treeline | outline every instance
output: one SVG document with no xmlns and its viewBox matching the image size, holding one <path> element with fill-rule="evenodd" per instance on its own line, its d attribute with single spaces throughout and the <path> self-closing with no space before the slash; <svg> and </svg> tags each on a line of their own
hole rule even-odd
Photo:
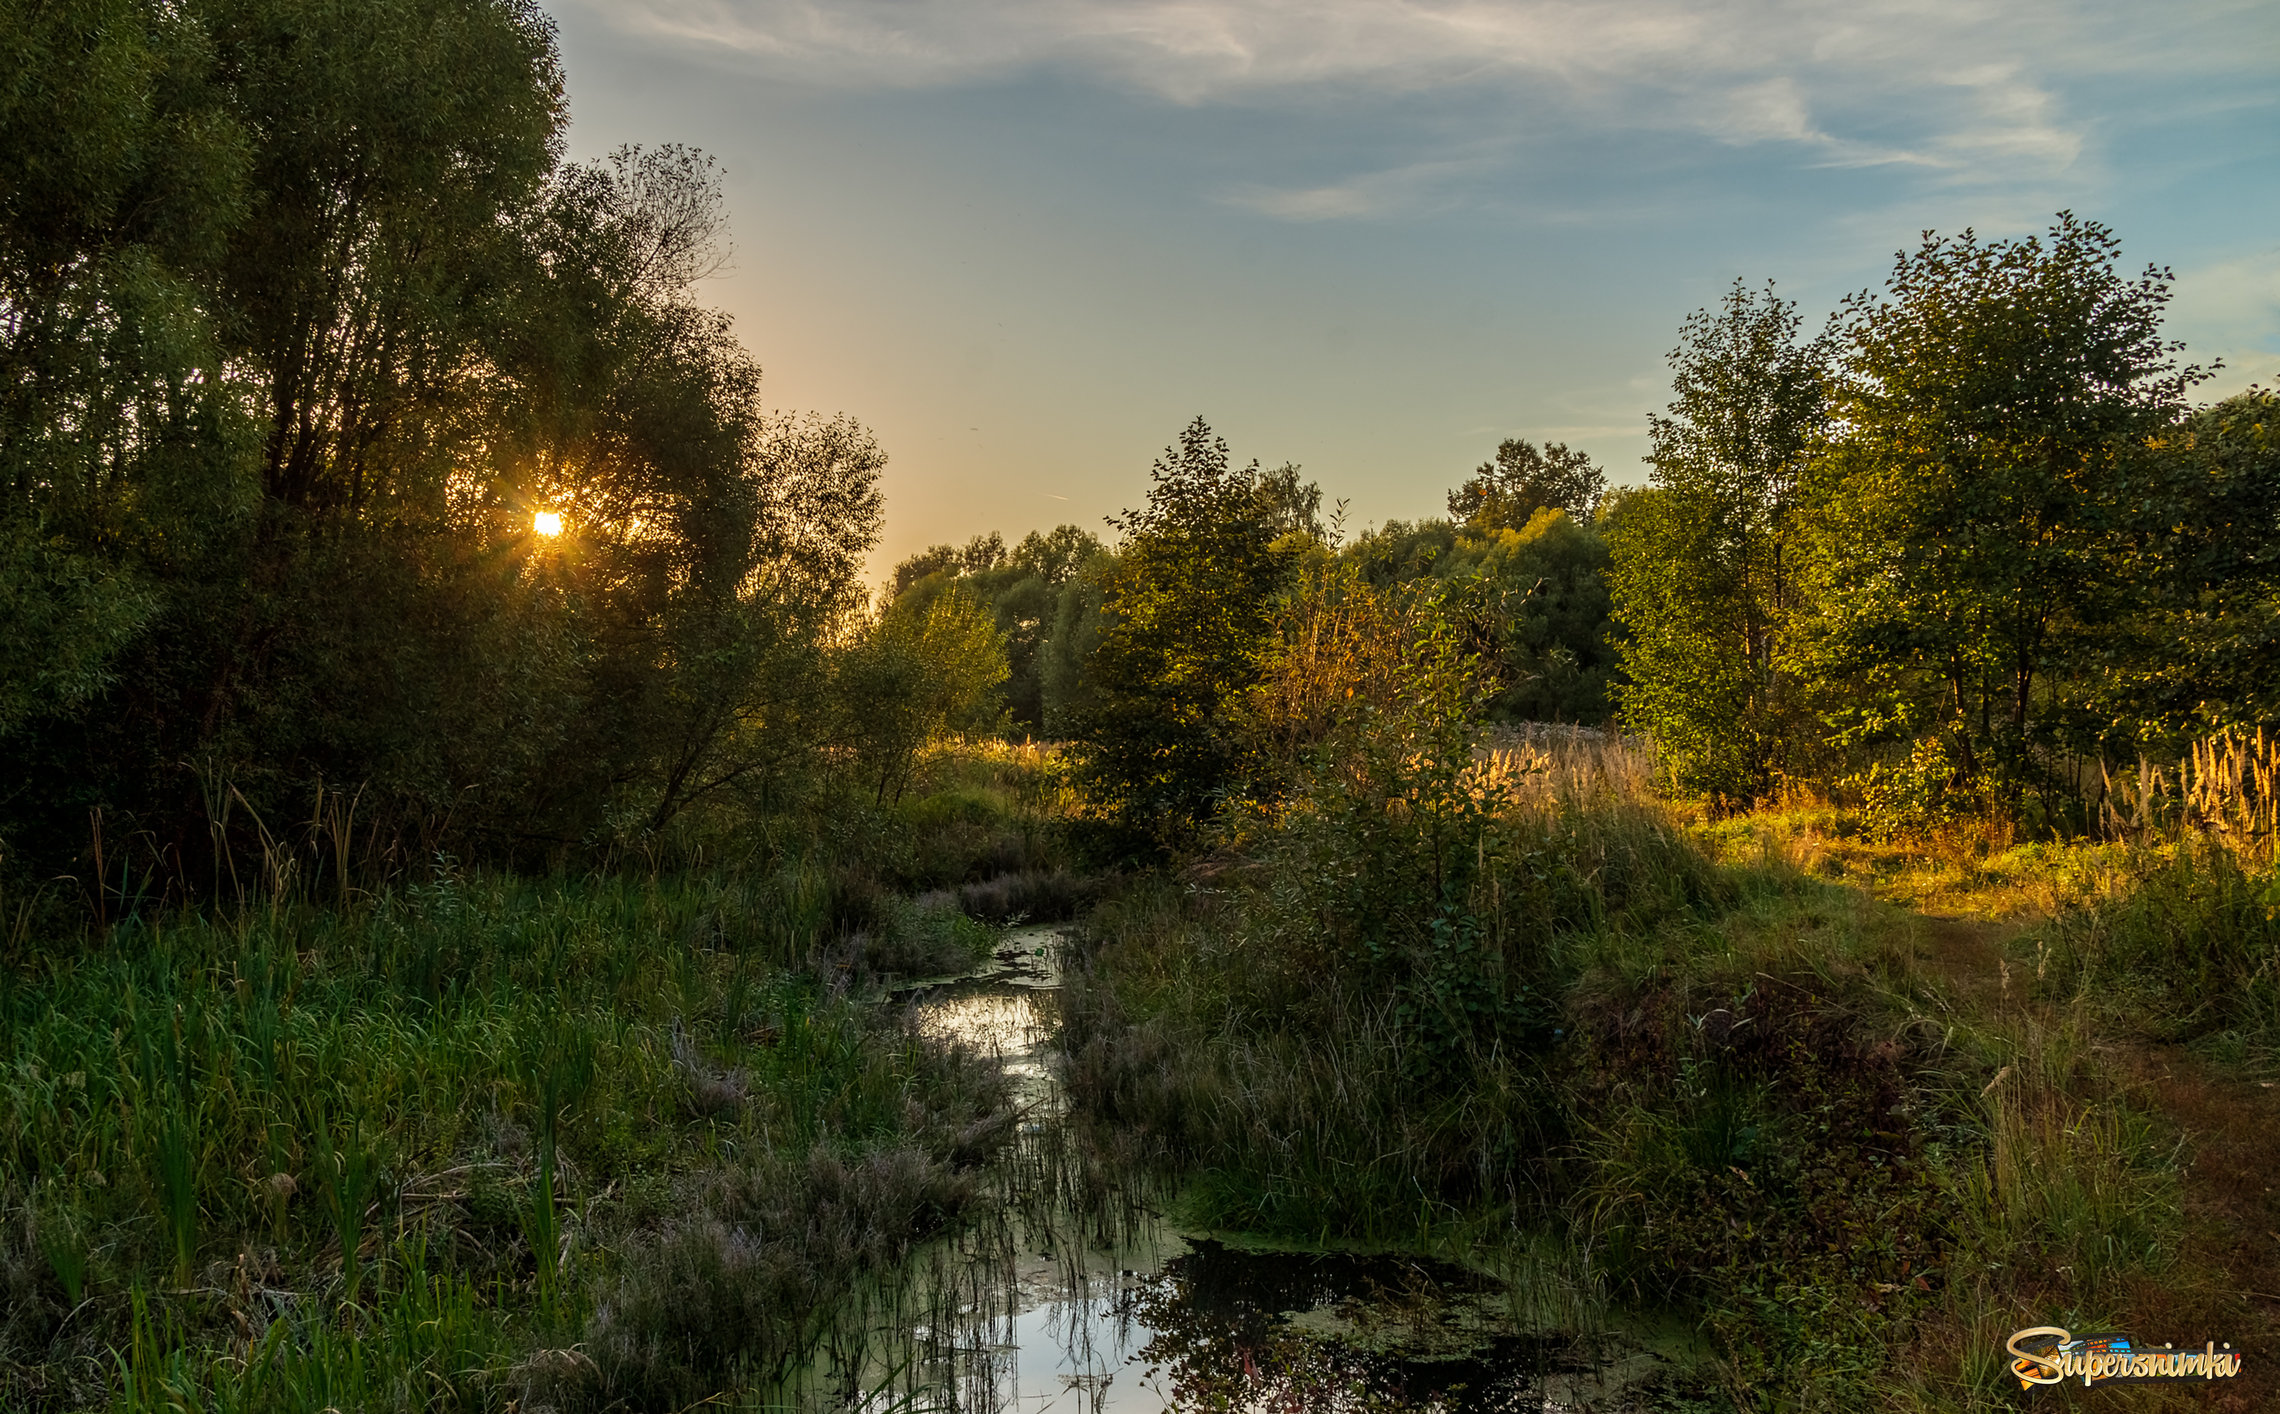
<svg viewBox="0 0 2280 1414">
<path fill-rule="evenodd" d="M 1803 783 L 1861 790 L 1896 820 L 1991 808 L 2058 829 L 2083 824 L 2104 761 L 2275 714 L 2280 495 L 2269 392 L 2191 407 L 2198 370 L 2159 331 L 2168 273 L 2123 276 L 2111 234 L 2067 215 L 2042 239 L 1931 238 L 1810 338 L 1793 304 L 1743 287 L 1684 326 L 1670 412 L 1653 420 L 1650 485 L 1617 490 L 1582 451 L 1509 439 L 1428 519 L 1351 535 L 1298 467 L 1237 467 L 1200 419 L 1160 461 L 1148 505 L 1117 520 L 1113 545 L 1078 527 L 934 548 L 903 562 L 875 604 L 859 573 L 879 526 L 881 449 L 858 423 L 768 409 L 757 368 L 697 289 L 725 252 L 715 171 L 685 148 L 628 149 L 594 165 L 563 160 L 564 91 L 550 21 L 524 0 L 72 0 L 10 17 L 0 130 L 0 870 L 77 878 L 92 901 L 209 892 L 294 832 L 346 841 L 384 871 L 444 850 L 524 865 L 906 790 L 929 742 L 962 730 L 1068 739 L 1094 815 L 1168 842 L 1240 801 L 1272 799 L 1370 661 L 1366 623 L 1426 613 L 1446 627 L 1473 685 L 1468 718 L 1623 725 L 1654 737 L 1679 789 L 1734 807 Z"/>
<path fill-rule="evenodd" d="M 1654 736 L 1682 788 L 1741 806 L 1801 783 L 1850 785 L 1891 825 L 1916 828 L 1961 813 L 2005 815 L 2034 830 L 2086 827 L 2110 762 L 2177 754 L 2186 741 L 2227 729 L 2259 729 L 2280 714 L 2280 657 L 2270 652 L 2280 595 L 2280 401 L 2261 389 L 2195 408 L 2187 394 L 2209 375 L 2160 330 L 2171 273 L 2124 274 L 2112 232 L 2063 212 L 2045 236 L 1999 241 L 1931 235 L 1898 258 L 1884 289 L 1849 298 L 1820 334 L 1805 338 L 1795 305 L 1738 284 L 1721 306 L 1690 318 L 1673 357 L 1676 399 L 1652 424 L 1651 483 L 1609 515 L 1610 577 L 1627 681 L 1618 694 L 1626 721 Z"/>
<path fill-rule="evenodd" d="M 1285 567 L 1284 588 L 1296 585 L 1301 565 L 1335 563 L 1371 585 L 1460 586 L 1474 615 L 1483 669 L 1495 686 L 1486 710 L 1492 719 L 1600 724 L 1608 718 L 1615 657 L 1604 572 L 1608 555 L 1591 512 L 1604 491 L 1604 474 L 1581 452 L 1509 438 L 1451 499 L 1452 518 L 1389 522 L 1349 539 L 1322 517 L 1320 489 L 1294 464 L 1237 474 L 1218 464 L 1208 474 L 1245 481 L 1229 491 L 1232 499 L 1254 503 L 1258 536 Z M 1119 554 L 1083 528 L 1065 524 L 1048 533 L 1032 532 L 1010 549 L 996 532 L 976 537 L 963 546 L 935 545 L 899 563 L 884 593 L 895 614 L 921 614 L 945 596 L 955 596 L 984 610 L 1004 639 L 1009 670 L 1002 694 L 1005 730 L 1061 741 L 1081 732 L 1087 663 L 1099 641 Z M 1226 460 L 1204 423 L 1185 434 L 1199 458 Z M 1568 482 L 1544 474 L 1546 459 L 1569 470 Z"/>
<path fill-rule="evenodd" d="M 1668 413 L 1652 418 L 1648 485 L 1613 489 L 1583 452 L 1508 439 L 1448 501 L 1450 518 L 1390 523 L 1348 540 L 1320 519 L 1321 494 L 1292 467 L 1238 469 L 1200 420 L 1159 463 L 1148 508 L 1123 518 L 1115 554 L 1069 527 L 1006 552 L 995 536 L 907 560 L 893 586 L 903 596 L 970 594 L 1014 644 L 1014 719 L 1029 730 L 1073 738 L 1104 815 L 1155 831 L 1208 819 L 1232 800 L 1273 797 L 1288 774 L 1294 672 L 1322 705 L 1355 694 L 1368 654 L 1351 643 L 1332 675 L 1323 637 L 1355 632 L 1357 595 L 1404 622 L 1424 611 L 1452 632 L 1475 691 L 1462 710 L 1474 720 L 1615 724 L 1653 739 L 1674 788 L 1725 810 L 1801 788 L 1857 797 L 1882 829 L 1921 829 L 1961 815 L 2002 816 L 2033 832 L 2093 827 L 2111 769 L 2227 730 L 2254 732 L 2280 715 L 2280 464 L 2273 393 L 2255 389 L 2203 408 L 2186 397 L 2208 375 L 2160 332 L 2170 273 L 2123 274 L 2111 232 L 2063 213 L 2045 236 L 1987 243 L 1970 232 L 1901 254 L 1884 292 L 1856 295 L 1812 337 L 1794 303 L 1744 286 L 1684 322 Z"/>
<path fill-rule="evenodd" d="M 880 523 L 879 447 L 853 420 L 783 414 L 761 402 L 760 371 L 697 288 L 724 256 L 718 181 L 710 161 L 683 148 L 627 149 L 597 164 L 564 161 L 565 99 L 552 22 L 529 0 L 72 0 L 8 11 L 0 54 L 0 789 L 0 844 L 18 877 L 77 876 L 90 900 L 226 887 L 238 862 L 323 825 L 365 854 L 417 859 L 439 849 L 525 862 L 664 829 L 695 807 L 796 797 L 825 768 L 877 773 L 878 734 L 846 702 L 876 687 L 836 656 L 867 608 L 859 567 Z"/>
</svg>

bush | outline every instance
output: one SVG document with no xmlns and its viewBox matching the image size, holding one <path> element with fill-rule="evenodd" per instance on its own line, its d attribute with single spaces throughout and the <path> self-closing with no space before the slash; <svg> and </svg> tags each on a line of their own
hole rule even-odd
<svg viewBox="0 0 2280 1414">
<path fill-rule="evenodd" d="M 1578 941 L 1610 928 L 1645 928 L 1718 894 L 1716 873 L 1668 820 L 1640 803 L 1530 788 L 1477 751 L 1465 719 L 1470 677 L 1451 628 L 1426 614 L 1376 692 L 1333 724 L 1289 801 L 1236 823 L 1248 854 L 1186 892 L 1144 887 L 1101 905 L 1080 937 L 1063 1001 L 1071 1088 L 1086 1113 L 1198 1176 L 1188 1195 L 1198 1220 L 1291 1234 L 1399 1237 L 1479 1205 L 1511 1204 L 1541 1177 L 1533 1168 L 1558 1125 L 1543 1066 L 1562 1033 L 1562 1000 L 1579 962 Z"/>
<path fill-rule="evenodd" d="M 2046 987 L 2059 995 L 2085 996 L 2096 1012 L 2160 1040 L 2181 1040 L 2230 1031 L 2260 1050 L 2280 1050 L 2280 869 L 2252 867 L 2224 844 L 2195 834 L 2172 846 L 2134 851 L 2115 885 L 2058 918 L 2049 930 L 2040 969 Z"/>
</svg>

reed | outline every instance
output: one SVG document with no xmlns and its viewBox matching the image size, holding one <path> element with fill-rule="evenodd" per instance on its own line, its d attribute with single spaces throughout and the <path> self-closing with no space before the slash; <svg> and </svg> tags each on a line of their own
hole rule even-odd
<svg viewBox="0 0 2280 1414">
<path fill-rule="evenodd" d="M 2186 752 L 2170 765 L 2141 756 L 2134 770 L 2116 774 L 2101 762 L 2100 794 L 2096 811 L 2100 825 L 2111 838 L 2149 843 L 2162 830 L 2205 833 L 2219 839 L 2241 856 L 2270 864 L 2280 848 L 2280 740 L 2260 726 L 2253 730 L 2229 727 L 2188 743 Z"/>
<path fill-rule="evenodd" d="M 214 798 L 217 826 L 268 840 L 269 858 L 219 865 L 230 906 L 205 916 L 123 909 L 97 940 L 57 940 L 11 958 L 0 1010 L 0 1408 L 150 1410 L 498 1409 L 510 1401 L 611 1403 L 614 1378 L 585 1353 L 614 1291 L 724 1184 L 787 1164 L 861 1167 L 872 1154 L 908 1153 L 964 1193 L 1004 1139 L 1007 1098 L 993 1068 L 909 1033 L 868 989 L 906 965 L 965 965 L 994 935 L 945 901 L 917 903 L 873 870 L 895 856 L 799 856 L 747 870 L 527 879 L 470 871 L 445 858 L 391 887 L 358 872 L 356 798 L 325 795 L 300 839 L 279 836 L 224 787 Z M 893 1262 L 962 1210 L 952 1201 L 906 1211 L 890 1187 L 827 1193 L 863 1261 Z M 904 843 L 970 861 L 1027 818 L 980 774 L 958 788 L 986 795 L 977 833 L 946 838 L 973 811 L 913 800 Z M 759 1261 L 816 1261 L 789 1227 L 754 1235 Z M 755 1370 L 707 1368 L 699 1396 L 746 1388 Z M 1034 753 L 989 770 L 1032 771 Z"/>
</svg>

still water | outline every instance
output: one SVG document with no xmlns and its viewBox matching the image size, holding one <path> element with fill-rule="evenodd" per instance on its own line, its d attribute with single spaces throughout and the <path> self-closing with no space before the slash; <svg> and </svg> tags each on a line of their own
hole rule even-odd
<svg viewBox="0 0 2280 1414">
<path fill-rule="evenodd" d="M 1032 1205 L 1026 1221 L 1005 1223 L 987 1256 L 968 1249 L 953 1260 L 996 1268 L 985 1277 L 963 1272 L 940 1287 L 965 1292 L 908 1329 L 924 1379 L 907 1377 L 861 1401 L 876 1411 L 956 1410 L 984 1414 L 1157 1414 L 1161 1411 L 1439 1411 L 1448 1414 L 1632 1409 L 1663 1363 L 1643 1348 L 1523 1332 L 1505 1284 L 1456 1265 L 1396 1255 L 1255 1250 L 1171 1228 L 1141 1202 L 1127 1202 L 1116 1221 L 1054 1221 Z M 1009 932 L 992 962 L 965 978 L 909 990 L 919 1028 L 999 1057 L 1023 1107 L 1023 1132 L 1033 1151 L 1047 1147 L 1063 1106 L 1052 1064 L 1059 1003 L 1061 929 L 1033 928 Z"/>
</svg>

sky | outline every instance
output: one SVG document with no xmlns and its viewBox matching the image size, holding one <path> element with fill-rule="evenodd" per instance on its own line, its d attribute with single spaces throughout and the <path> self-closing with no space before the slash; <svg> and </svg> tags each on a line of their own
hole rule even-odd
<svg viewBox="0 0 2280 1414">
<path fill-rule="evenodd" d="M 1074 523 L 1113 539 L 1102 520 L 1145 499 L 1150 462 L 1199 414 L 1247 461 L 1299 463 L 1355 526 L 1444 513 L 1444 496 L 1506 437 L 1562 441 L 1592 452 L 1617 483 L 1644 480 L 1645 418 L 1668 400 L 1667 354 L 1688 311 L 1714 303 L 1735 279 L 1774 284 L 1817 323 L 1848 293 L 1877 286 L 1925 230 L 2025 236 L 2065 208 L 2115 229 L 2127 267 L 2175 271 L 2168 329 L 2195 362 L 2224 364 L 2197 397 L 2280 383 L 2280 15 L 2267 0 L 1917 0 L 1892 4 L 1750 0 L 552 0 L 569 81 L 572 157 L 590 161 L 624 144 L 688 143 L 715 156 L 723 174 L 731 258 L 697 294 L 732 314 L 776 407 L 856 416 L 887 450 L 887 522 L 871 577 L 926 545 Z"/>
</svg>

